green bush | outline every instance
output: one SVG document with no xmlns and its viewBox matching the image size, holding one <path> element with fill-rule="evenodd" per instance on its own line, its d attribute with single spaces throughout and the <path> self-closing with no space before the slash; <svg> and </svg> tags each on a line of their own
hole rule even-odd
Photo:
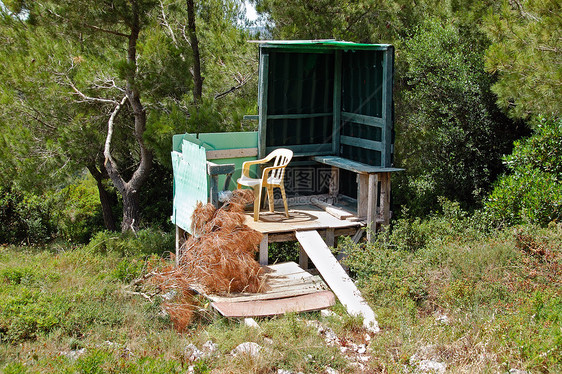
<svg viewBox="0 0 562 374">
<path fill-rule="evenodd" d="M 9 186 L 0 186 L 0 243 L 25 244 L 40 244 L 51 239 L 55 234 L 55 227 L 51 219 L 53 204 L 53 197 L 49 195 L 38 196 L 31 193 L 26 193 L 13 184 Z"/>
<path fill-rule="evenodd" d="M 56 223 L 59 236 L 68 241 L 76 243 L 87 243 L 93 234 L 103 229 L 103 219 L 96 182 L 91 177 L 87 178 L 81 178 L 74 183 L 57 192 L 57 203 L 54 210 L 54 219 Z"/>
<path fill-rule="evenodd" d="M 102 231 L 95 234 L 87 246 L 86 249 L 95 253 L 112 253 L 117 254 L 123 257 L 127 256 L 159 254 L 160 255 L 175 251 L 175 238 L 174 234 L 151 229 L 143 229 L 135 233 L 129 232 L 125 233 L 121 233 Z"/>
<path fill-rule="evenodd" d="M 514 140 L 521 136 L 523 128 L 502 114 L 495 103 L 495 98 L 490 89 L 495 79 L 485 72 L 482 59 L 487 40 L 476 32 L 467 32 L 450 21 L 449 22 L 428 18 L 411 36 L 403 40 L 400 55 L 404 70 L 397 96 L 396 141 L 396 161 L 398 166 L 406 168 L 404 172 L 397 175 L 395 201 L 399 205 L 408 205 L 412 214 L 422 216 L 431 212 L 437 204 L 439 195 L 460 202 L 465 209 L 477 208 L 490 190 L 495 179 L 504 170 L 501 157 L 511 151 Z"/>
<path fill-rule="evenodd" d="M 562 120 L 540 122 L 534 135 L 527 139 L 516 142 L 513 153 L 505 158 L 505 162 L 510 169 L 511 173 L 500 178 L 486 202 L 485 208 L 491 219 L 499 224 L 512 225 L 523 223 L 538 224 L 544 226 L 553 221 L 558 221 L 562 216 Z"/>
</svg>

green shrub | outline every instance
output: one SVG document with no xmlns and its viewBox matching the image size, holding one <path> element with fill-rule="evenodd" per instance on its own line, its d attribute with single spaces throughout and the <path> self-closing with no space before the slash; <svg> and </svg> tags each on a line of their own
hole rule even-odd
<svg viewBox="0 0 562 374">
<path fill-rule="evenodd" d="M 51 219 L 53 201 L 53 197 L 47 194 L 42 196 L 38 196 L 31 193 L 27 193 L 21 190 L 15 185 L 9 186 L 0 186 L 0 243 L 23 244 L 41 244 L 51 239 L 55 234 L 55 228 Z"/>
<path fill-rule="evenodd" d="M 486 210 L 490 218 L 499 224 L 512 225 L 523 223 L 537 224 L 544 226 L 553 221 L 558 221 L 562 216 L 562 120 L 554 121 L 540 121 L 536 133 L 532 137 L 515 143 L 514 152 L 504 160 L 512 172 L 500 178 L 486 202 Z"/>
<path fill-rule="evenodd" d="M 406 170 L 396 175 L 395 202 L 400 205 L 407 205 L 415 216 L 427 215 L 437 205 L 439 195 L 460 202 L 465 209 L 477 208 L 490 190 L 496 177 L 504 171 L 501 157 L 512 150 L 513 141 L 522 135 L 522 128 L 504 115 L 498 108 L 490 88 L 494 81 L 494 77 L 484 71 L 483 54 L 486 47 L 486 39 L 476 31 L 467 32 L 450 21 L 446 22 L 429 17 L 409 37 L 404 39 L 400 55 L 405 70 L 399 82 L 402 86 L 395 100 L 400 107 L 396 120 L 396 162 Z"/>
<path fill-rule="evenodd" d="M 128 256 L 157 254 L 162 256 L 166 253 L 175 251 L 175 238 L 174 234 L 151 229 L 144 229 L 134 233 L 129 232 L 125 233 L 121 233 L 102 231 L 95 234 L 87 246 L 86 249 L 95 253 L 112 253 L 117 254 L 123 257 Z"/>
<path fill-rule="evenodd" d="M 92 177 L 87 178 L 81 178 L 74 183 L 66 187 L 57 193 L 57 203 L 54 210 L 54 219 L 57 226 L 58 234 L 61 238 L 71 242 L 86 244 L 93 234 L 103 229 L 103 219 L 97 186 Z"/>
</svg>

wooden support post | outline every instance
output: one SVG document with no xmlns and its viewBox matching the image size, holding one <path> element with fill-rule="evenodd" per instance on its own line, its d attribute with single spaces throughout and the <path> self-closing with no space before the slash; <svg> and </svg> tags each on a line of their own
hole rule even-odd
<svg viewBox="0 0 562 374">
<path fill-rule="evenodd" d="M 264 234 L 259 247 L 259 263 L 264 266 L 268 265 L 268 243 L 269 241 L 268 234 Z"/>
<path fill-rule="evenodd" d="M 378 175 L 374 173 L 368 175 L 368 194 L 367 217 L 367 241 L 372 242 L 377 229 L 376 226 L 377 197 L 378 197 Z"/>
<path fill-rule="evenodd" d="M 369 178 L 368 174 L 358 174 L 357 177 L 358 184 L 357 203 L 357 213 L 358 217 L 366 217 L 368 213 L 368 190 Z"/>
<path fill-rule="evenodd" d="M 175 240 L 176 254 L 176 266 L 179 265 L 180 255 L 180 250 L 182 243 L 183 245 L 183 240 L 185 236 L 185 231 L 177 225 L 175 226 L 176 230 Z"/>
<path fill-rule="evenodd" d="M 381 173 L 381 182 L 380 205 L 380 209 L 383 222 L 384 226 L 388 226 L 390 222 L 390 206 L 391 186 L 390 173 Z"/>
<path fill-rule="evenodd" d="M 326 244 L 330 247 L 335 247 L 336 245 L 334 233 L 334 228 L 327 228 L 325 232 L 325 240 Z"/>
<path fill-rule="evenodd" d="M 308 268 L 309 257 L 308 256 L 300 243 L 299 244 L 299 265 L 303 270 L 307 270 Z"/>
<path fill-rule="evenodd" d="M 329 188 L 329 195 L 331 200 L 330 204 L 336 204 L 338 199 L 339 189 L 339 168 L 335 167 L 336 166 L 331 166 L 331 174 Z"/>
</svg>

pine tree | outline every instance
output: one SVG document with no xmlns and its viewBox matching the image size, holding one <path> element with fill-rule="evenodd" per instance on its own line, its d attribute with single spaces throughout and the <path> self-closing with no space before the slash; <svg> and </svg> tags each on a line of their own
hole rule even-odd
<svg viewBox="0 0 562 374">
<path fill-rule="evenodd" d="M 486 70 L 499 74 L 499 80 L 492 88 L 497 95 L 499 105 L 507 109 L 513 116 L 524 118 L 540 115 L 550 118 L 559 118 L 562 114 L 562 3 L 557 0 L 512 0 L 503 2 L 500 12 L 490 13 L 486 18 L 485 29 L 492 42 L 486 54 Z"/>
</svg>

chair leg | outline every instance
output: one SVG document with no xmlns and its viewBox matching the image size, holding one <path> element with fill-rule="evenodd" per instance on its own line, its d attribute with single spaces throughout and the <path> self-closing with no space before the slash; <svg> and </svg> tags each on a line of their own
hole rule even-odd
<svg viewBox="0 0 562 374">
<path fill-rule="evenodd" d="M 259 218 L 259 214 L 261 199 L 261 186 L 257 186 L 253 187 L 254 197 L 254 221 L 258 222 Z"/>
<path fill-rule="evenodd" d="M 289 218 L 288 207 L 287 199 L 286 197 L 285 190 L 283 184 L 281 184 L 280 187 L 281 192 L 284 205 L 286 217 Z"/>
<path fill-rule="evenodd" d="M 270 212 L 274 212 L 274 200 L 273 191 L 273 187 L 269 186 L 267 187 L 267 191 L 269 206 L 269 210 Z"/>
</svg>

